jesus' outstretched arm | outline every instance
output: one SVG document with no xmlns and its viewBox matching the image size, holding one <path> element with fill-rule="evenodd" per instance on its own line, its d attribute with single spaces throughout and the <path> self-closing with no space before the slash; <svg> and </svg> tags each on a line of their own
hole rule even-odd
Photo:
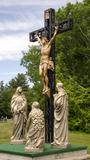
<svg viewBox="0 0 90 160">
<path fill-rule="evenodd" d="M 48 44 L 51 45 L 55 38 L 57 34 L 58 30 L 58 26 L 56 26 L 55 29 L 55 31 L 52 38 L 51 39 Z"/>
</svg>

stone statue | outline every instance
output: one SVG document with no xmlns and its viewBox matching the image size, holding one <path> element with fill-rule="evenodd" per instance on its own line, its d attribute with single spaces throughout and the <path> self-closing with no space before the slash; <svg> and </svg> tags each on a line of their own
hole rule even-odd
<svg viewBox="0 0 90 160">
<path fill-rule="evenodd" d="M 11 140 L 11 144 L 19 144 L 24 143 L 25 139 L 25 128 L 27 117 L 27 102 L 24 94 L 23 93 L 21 86 L 20 88 L 19 86 L 16 90 L 16 91 L 12 98 L 11 103 L 11 111 L 13 115 L 14 126 L 12 135 Z"/>
<path fill-rule="evenodd" d="M 53 36 L 49 42 L 48 39 L 45 37 L 39 38 L 39 37 L 37 34 L 36 37 L 38 41 L 41 45 L 42 46 L 41 49 L 40 66 L 39 64 L 39 74 L 40 76 L 44 87 L 43 88 L 43 94 L 49 96 L 50 96 L 50 90 L 48 86 L 49 82 L 48 77 L 47 73 L 48 75 L 48 69 L 52 70 L 54 69 L 54 65 L 51 57 L 50 56 L 51 47 L 53 40 L 54 40 L 58 30 L 58 27 L 55 27 L 55 31 Z"/>
<path fill-rule="evenodd" d="M 57 87 L 58 93 L 54 95 L 54 142 L 52 144 L 53 146 L 60 147 L 67 147 L 68 145 L 68 96 L 64 89 L 64 87 L 62 83 L 57 83 Z"/>
<path fill-rule="evenodd" d="M 39 103 L 37 102 L 33 102 L 32 107 L 32 111 L 30 112 L 26 127 L 26 131 L 27 133 L 26 137 L 27 141 L 26 144 L 25 151 L 29 152 L 34 151 L 42 151 L 44 146 L 45 140 L 45 131 L 44 127 L 45 127 L 44 121 L 44 117 L 43 113 L 39 107 L 40 107 Z"/>
</svg>

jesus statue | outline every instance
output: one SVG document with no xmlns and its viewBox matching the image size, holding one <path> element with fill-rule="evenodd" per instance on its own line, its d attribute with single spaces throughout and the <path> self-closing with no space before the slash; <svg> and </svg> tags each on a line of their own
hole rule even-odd
<svg viewBox="0 0 90 160">
<path fill-rule="evenodd" d="M 50 96 L 49 79 L 48 81 L 48 69 L 53 70 L 54 68 L 54 63 L 53 65 L 52 57 L 50 57 L 51 46 L 53 41 L 54 41 L 56 35 L 58 30 L 58 27 L 55 27 L 55 31 L 51 39 L 50 38 L 50 42 L 46 37 L 41 37 L 40 39 L 38 35 L 36 35 L 36 37 L 38 41 L 41 45 L 41 54 L 40 61 L 39 70 L 39 74 L 40 76 L 44 87 L 43 88 L 43 94 L 49 96 Z"/>
</svg>

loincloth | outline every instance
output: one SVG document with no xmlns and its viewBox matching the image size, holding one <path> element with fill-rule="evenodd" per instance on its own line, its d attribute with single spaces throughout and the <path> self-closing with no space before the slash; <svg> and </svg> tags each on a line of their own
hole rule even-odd
<svg viewBox="0 0 90 160">
<path fill-rule="evenodd" d="M 54 70 L 54 65 L 53 61 L 49 59 L 50 60 L 43 60 L 41 61 L 39 66 L 43 67 L 44 64 L 47 64 L 48 65 L 48 69 L 53 70 Z"/>
</svg>

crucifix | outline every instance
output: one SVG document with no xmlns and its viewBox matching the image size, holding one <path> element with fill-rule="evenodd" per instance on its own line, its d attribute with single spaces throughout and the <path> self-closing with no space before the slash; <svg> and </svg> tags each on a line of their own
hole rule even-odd
<svg viewBox="0 0 90 160">
<path fill-rule="evenodd" d="M 53 132 L 54 120 L 54 109 L 53 98 L 53 94 L 55 94 L 55 43 L 54 39 L 56 34 L 58 34 L 71 30 L 73 25 L 73 21 L 71 17 L 57 24 L 58 30 L 57 28 L 55 33 L 55 25 L 56 27 L 55 18 L 55 10 L 51 8 L 44 11 L 44 28 L 42 28 L 38 30 L 31 32 L 30 31 L 29 37 L 31 42 L 34 42 L 38 40 L 43 45 L 42 43 L 47 43 L 49 47 L 48 48 L 49 51 L 47 51 L 48 53 L 48 55 L 44 56 L 44 59 L 42 55 L 41 59 L 41 68 L 39 69 L 42 69 L 42 65 L 44 69 L 46 65 L 46 77 L 44 77 L 43 73 L 41 73 L 42 75 L 42 79 L 43 83 L 45 80 L 44 78 L 46 78 L 46 84 L 48 85 L 44 85 L 43 92 L 46 96 L 45 97 L 45 129 L 46 133 L 45 134 L 46 142 L 49 143 L 53 142 L 53 136 L 54 130 Z M 44 40 L 42 39 L 43 40 L 40 39 L 44 37 Z M 42 64 L 45 64 L 45 66 L 43 65 Z M 48 68 L 50 67 L 51 65 L 51 68 Z M 40 70 L 41 72 L 43 71 L 41 70 Z M 46 41 L 45 39 L 46 36 Z M 48 63 L 47 61 L 48 58 Z M 49 64 L 49 67 L 48 66 Z"/>
</svg>

